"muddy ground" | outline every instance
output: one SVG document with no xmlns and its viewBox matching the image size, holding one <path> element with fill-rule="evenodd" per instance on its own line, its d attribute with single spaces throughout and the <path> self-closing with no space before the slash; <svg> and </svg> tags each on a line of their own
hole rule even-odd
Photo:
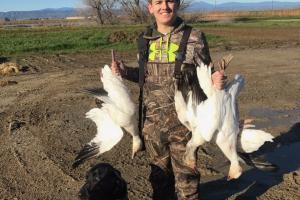
<svg viewBox="0 0 300 200">
<path fill-rule="evenodd" d="M 149 174 L 148 159 L 146 152 L 140 153 L 134 160 L 130 160 L 130 153 L 131 141 L 128 135 L 114 148 L 97 159 L 90 160 L 77 169 L 73 170 L 71 165 L 77 153 L 86 142 L 90 141 L 96 132 L 94 123 L 84 117 L 86 112 L 95 106 L 95 100 L 80 91 L 85 88 L 101 86 L 98 75 L 98 68 L 111 61 L 108 54 L 93 54 L 43 55 L 32 55 L 12 57 L 8 60 L 16 60 L 24 67 L 24 71 L 16 75 L 0 77 L 2 81 L 16 81 L 17 84 L 7 85 L 0 88 L 0 199 L 16 200 L 47 199 L 77 199 L 77 194 L 84 181 L 85 172 L 97 163 L 106 162 L 111 164 L 120 171 L 128 184 L 129 198 L 134 200 L 151 199 L 151 189 L 147 178 Z M 294 42 L 290 45 L 285 41 L 282 46 L 277 44 L 254 48 L 230 48 L 225 49 L 215 48 L 210 51 L 214 60 L 228 53 L 233 53 L 234 59 L 227 71 L 229 78 L 238 72 L 246 77 L 246 86 L 240 96 L 240 108 L 242 117 L 255 118 L 257 126 L 270 132 L 276 137 L 274 144 L 266 144 L 256 155 L 263 155 L 273 162 L 280 166 L 280 171 L 273 173 L 266 173 L 244 166 L 244 174 L 236 181 L 226 181 L 228 163 L 218 148 L 212 144 L 207 144 L 199 150 L 199 169 L 201 173 L 201 199 L 300 199 L 300 158 L 297 154 L 300 150 L 300 45 Z M 131 63 L 136 56 L 129 54 L 121 54 L 121 57 Z M 127 82 L 136 99 L 138 89 L 137 85 Z"/>
</svg>

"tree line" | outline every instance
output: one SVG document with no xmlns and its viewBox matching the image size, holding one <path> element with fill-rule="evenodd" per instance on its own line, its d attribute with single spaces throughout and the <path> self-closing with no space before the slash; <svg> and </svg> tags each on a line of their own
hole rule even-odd
<svg viewBox="0 0 300 200">
<path fill-rule="evenodd" d="M 83 0 L 85 5 L 87 5 L 91 10 L 94 16 L 96 16 L 97 22 L 100 24 L 111 24 L 115 22 L 118 16 L 120 16 L 120 12 L 130 20 L 131 22 L 136 23 L 143 23 L 147 22 L 151 19 L 147 10 L 147 4 L 148 0 Z M 181 10 L 187 8 L 190 4 L 192 0 L 180 0 L 181 2 Z"/>
</svg>

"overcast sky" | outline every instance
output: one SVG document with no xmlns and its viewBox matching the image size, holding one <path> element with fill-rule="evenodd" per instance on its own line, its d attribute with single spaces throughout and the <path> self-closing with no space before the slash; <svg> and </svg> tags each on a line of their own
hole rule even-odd
<svg viewBox="0 0 300 200">
<path fill-rule="evenodd" d="M 13 11 L 20 11 L 35 10 L 47 8 L 51 8 L 72 7 L 81 7 L 82 5 L 82 0 L 0 0 L 0 12 Z M 272 1 L 270 0 L 216 0 L 217 4 L 228 2 L 253 2 Z M 276 0 L 274 1 L 291 2 L 300 2 L 300 0 Z M 203 0 L 202 1 L 206 2 L 214 4 L 215 0 Z M 201 1 L 201 0 L 194 0 L 197 1 Z"/>
</svg>

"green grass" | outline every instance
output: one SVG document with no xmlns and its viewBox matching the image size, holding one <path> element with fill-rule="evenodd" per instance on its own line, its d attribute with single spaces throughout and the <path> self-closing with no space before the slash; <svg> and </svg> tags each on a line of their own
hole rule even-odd
<svg viewBox="0 0 300 200">
<path fill-rule="evenodd" d="M 216 43 L 218 43 L 225 40 L 225 38 L 221 37 L 221 36 L 209 34 L 205 34 L 207 40 L 210 45 L 212 45 Z"/>
<path fill-rule="evenodd" d="M 126 41 L 111 43 L 108 39 L 109 35 L 113 32 L 121 30 L 129 34 L 134 34 L 134 31 L 139 29 L 139 27 L 130 28 L 102 27 L 60 27 L 62 28 L 54 27 L 49 27 L 47 28 L 18 28 L 2 30 L 0 28 L 0 54 L 8 54 L 33 53 L 67 53 L 87 51 L 96 51 L 114 48 L 115 49 L 121 51 L 130 51 L 135 50 L 136 46 L 134 42 Z"/>
<path fill-rule="evenodd" d="M 137 50 L 135 41 L 132 37 L 143 30 L 144 26 L 132 26 L 128 27 L 112 26 L 106 26 L 104 27 L 68 27 L 26 28 L 22 28 L 0 29 L 0 55 L 11 55 L 16 54 L 37 53 L 45 54 L 52 53 L 63 53 L 86 52 L 104 51 L 112 48 L 119 51 L 133 52 Z M 126 33 L 131 40 L 132 41 L 125 41 L 111 43 L 108 39 L 110 34 L 118 31 L 122 31 Z M 208 41 L 212 43 L 222 40 L 221 37 L 214 35 L 207 35 Z"/>
<path fill-rule="evenodd" d="M 76 27 L 50 27 L 20 28 L 0 29 L 0 55 L 10 55 L 17 54 L 38 53 L 43 54 L 52 53 L 63 53 L 86 52 L 105 51 L 113 48 L 119 51 L 133 52 L 136 51 L 136 44 L 132 37 L 143 30 L 145 26 L 128 26 L 112 25 L 114 26 L 90 27 L 84 27 L 80 26 Z M 227 23 L 219 23 L 218 22 L 193 24 L 194 27 L 207 27 L 218 28 L 227 27 L 231 28 L 272 27 L 300 27 L 300 18 L 279 17 L 265 18 L 243 17 Z M 117 31 L 122 31 L 129 37 L 123 41 L 115 42 L 110 42 L 108 39 L 110 34 Z M 226 42 L 226 39 L 216 35 L 207 34 L 208 43 L 212 46 L 219 42 Z"/>
</svg>

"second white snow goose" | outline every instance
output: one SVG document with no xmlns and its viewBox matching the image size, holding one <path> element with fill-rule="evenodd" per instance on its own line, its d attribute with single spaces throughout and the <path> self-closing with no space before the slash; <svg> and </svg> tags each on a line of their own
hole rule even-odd
<svg viewBox="0 0 300 200">
<path fill-rule="evenodd" d="M 234 80 L 223 90 L 218 90 L 214 88 L 211 79 L 211 67 L 203 64 L 197 68 L 198 81 L 208 99 L 200 102 L 195 102 L 192 91 L 187 92 L 187 102 L 179 90 L 175 95 L 175 104 L 179 119 L 192 133 L 192 139 L 188 142 L 185 156 L 185 160 L 189 165 L 193 166 L 195 162 L 194 158 L 194 154 L 198 146 L 211 140 L 216 132 L 216 142 L 227 158 L 230 160 L 231 164 L 228 176 L 228 179 L 237 178 L 241 175 L 242 169 L 239 164 L 240 159 L 236 150 L 237 142 L 237 137 L 239 133 L 241 134 L 240 141 L 243 150 L 248 153 L 258 149 L 265 141 L 272 141 L 273 136 L 268 133 L 258 130 L 246 128 L 246 127 L 240 130 L 239 125 L 239 115 L 237 107 L 237 97 L 244 84 L 244 80 L 242 76 L 236 75 Z M 228 63 L 228 60 L 224 60 L 221 66 L 225 67 Z M 232 57 L 228 57 L 230 62 Z M 250 137 L 254 140 L 249 140 Z"/>
</svg>

